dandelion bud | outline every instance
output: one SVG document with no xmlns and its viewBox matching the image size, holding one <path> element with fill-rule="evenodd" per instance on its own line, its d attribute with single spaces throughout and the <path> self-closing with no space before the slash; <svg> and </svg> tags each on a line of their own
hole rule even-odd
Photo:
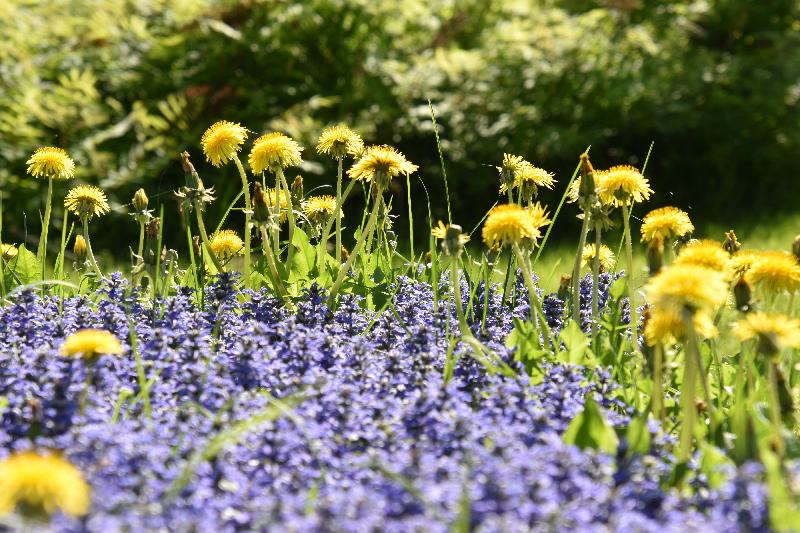
<svg viewBox="0 0 800 533">
<path fill-rule="evenodd" d="M 302 199 L 304 191 L 303 181 L 303 177 L 299 174 L 294 180 L 291 186 L 291 194 L 293 198 Z"/>
<path fill-rule="evenodd" d="M 445 251 L 448 255 L 455 256 L 459 255 L 463 249 L 464 243 L 461 226 L 454 224 L 447 225 L 447 227 L 443 241 Z"/>
<path fill-rule="evenodd" d="M 791 388 L 788 384 L 784 373 L 777 362 L 773 361 L 772 363 L 775 375 L 779 401 L 780 411 L 785 423 L 790 426 L 794 424 L 794 406 Z"/>
<path fill-rule="evenodd" d="M 157 239 L 160 229 L 160 218 L 154 216 L 149 222 L 146 227 L 146 235 L 148 239 Z"/>
<path fill-rule="evenodd" d="M 737 252 L 741 249 L 741 243 L 737 239 L 736 235 L 733 229 L 725 233 L 725 239 L 722 246 L 725 251 L 732 255 Z"/>
<path fill-rule="evenodd" d="M 74 242 L 73 251 L 76 257 L 81 261 L 85 259 L 87 255 L 87 245 L 85 240 L 82 235 L 76 235 Z"/>
<path fill-rule="evenodd" d="M 793 241 L 792 251 L 796 258 L 800 261 L 800 235 L 798 235 L 797 237 L 796 235 L 794 242 Z"/>
<path fill-rule="evenodd" d="M 189 155 L 188 151 L 184 151 L 180 154 L 181 156 L 181 163 L 183 171 L 187 174 L 195 173 L 196 171 L 193 165 L 189 159 L 190 155 Z"/>
<path fill-rule="evenodd" d="M 583 202 L 591 202 L 592 197 L 596 195 L 596 184 L 594 176 L 594 170 L 587 153 L 583 153 L 580 157 L 581 177 L 579 195 L 579 199 Z"/>
<path fill-rule="evenodd" d="M 348 260 L 349 256 L 349 252 L 345 246 L 341 246 L 340 254 L 341 256 L 342 261 L 345 262 Z"/>
<path fill-rule="evenodd" d="M 4 244 L 0 243 L 0 255 L 2 255 L 2 260 L 6 262 L 11 261 L 15 257 L 16 257 L 18 253 L 18 249 L 14 246 L 10 244 Z"/>
<path fill-rule="evenodd" d="M 136 211 L 143 211 L 147 209 L 149 201 L 144 189 L 140 188 L 135 192 L 133 199 L 133 205 Z"/>
<path fill-rule="evenodd" d="M 746 312 L 750 310 L 752 292 L 752 288 L 744 276 L 741 276 L 734 285 L 733 292 L 736 308 L 741 311 Z"/>
<path fill-rule="evenodd" d="M 650 242 L 647 249 L 647 258 L 650 277 L 656 275 L 661 269 L 663 265 L 664 248 L 662 239 L 657 237 Z"/>
<path fill-rule="evenodd" d="M 253 220 L 260 225 L 268 222 L 270 218 L 270 211 L 266 194 L 263 189 L 260 183 L 255 182 L 253 187 L 252 198 Z"/>
<path fill-rule="evenodd" d="M 572 281 L 572 277 L 569 275 L 562 275 L 560 279 L 560 283 L 559 288 L 557 294 L 559 299 L 567 302 L 571 289 Z"/>
</svg>

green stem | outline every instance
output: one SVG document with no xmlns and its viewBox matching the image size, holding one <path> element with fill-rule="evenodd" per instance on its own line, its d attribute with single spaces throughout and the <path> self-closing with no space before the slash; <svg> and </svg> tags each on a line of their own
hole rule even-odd
<svg viewBox="0 0 800 533">
<path fill-rule="evenodd" d="M 691 458 L 692 444 L 697 415 L 695 401 L 695 396 L 697 376 L 696 359 L 693 354 L 697 348 L 694 332 L 693 316 L 685 311 L 683 319 L 687 329 L 687 341 L 684 354 L 684 373 L 680 396 L 680 401 L 682 413 L 682 424 L 680 436 L 678 459 L 682 462 L 686 462 Z"/>
<path fill-rule="evenodd" d="M 595 354 L 598 353 L 597 340 L 599 320 L 599 281 L 600 259 L 601 235 L 601 226 L 595 223 L 595 252 L 593 262 L 592 304 L 592 313 L 591 330 L 592 348 Z"/>
<path fill-rule="evenodd" d="M 86 370 L 84 384 L 84 388 L 81 395 L 79 402 L 79 414 L 84 417 L 88 400 L 89 390 L 91 385 L 94 363 L 86 363 Z"/>
<path fill-rule="evenodd" d="M 82 221 L 83 231 L 84 238 L 86 242 L 87 252 L 87 256 L 93 269 L 97 275 L 98 279 L 104 277 L 96 261 L 92 248 L 90 241 L 89 232 L 89 222 L 88 217 L 83 217 Z"/>
<path fill-rule="evenodd" d="M 244 267 L 243 271 L 244 277 L 244 284 L 245 288 L 251 288 L 251 233 L 250 229 L 251 217 L 251 204 L 248 180 L 244 169 L 238 155 L 234 154 L 233 159 L 239 172 L 242 183 L 245 204 L 244 251 Z"/>
<path fill-rule="evenodd" d="M 279 178 L 286 195 L 287 200 L 288 222 L 288 234 L 287 259 L 286 264 L 287 272 L 291 267 L 294 250 L 293 239 L 295 227 L 294 209 L 291 200 L 291 193 L 282 170 L 278 170 L 276 174 Z"/>
<path fill-rule="evenodd" d="M 636 305 L 633 272 L 633 258 L 628 206 L 626 201 L 622 205 L 622 211 L 624 226 L 624 234 L 626 251 L 627 267 L 626 278 L 627 276 L 627 286 L 629 299 L 631 338 L 635 351 L 638 351 L 638 314 Z"/>
<path fill-rule="evenodd" d="M 143 253 L 145 233 L 145 222 L 141 220 L 139 224 L 140 226 L 140 230 L 137 250 L 137 254 L 139 257 L 143 257 Z"/>
<path fill-rule="evenodd" d="M 414 227 L 411 197 L 410 175 L 407 175 L 407 196 L 408 210 L 409 238 L 410 256 L 412 272 L 416 273 L 415 262 L 414 235 Z"/>
<path fill-rule="evenodd" d="M 573 319 L 576 324 L 580 325 L 580 276 L 582 260 L 583 250 L 585 246 L 588 229 L 588 223 L 589 215 L 588 210 L 584 210 L 584 214 L 580 233 L 579 244 L 575 260 L 573 271 L 572 287 L 573 313 Z"/>
<path fill-rule="evenodd" d="M 42 265 L 43 271 L 42 279 L 45 279 L 45 275 L 44 271 L 46 262 L 46 253 L 48 236 L 51 213 L 53 182 L 52 178 L 48 178 L 48 189 L 43 222 L 38 249 L 38 258 Z"/>
<path fill-rule="evenodd" d="M 288 294 L 276 266 L 272 249 L 271 249 L 269 236 L 266 227 L 261 227 L 261 234 L 262 246 L 264 251 L 264 255 L 275 285 L 275 289 L 279 296 L 282 300 L 286 298 Z"/>
<path fill-rule="evenodd" d="M 663 424 L 665 419 L 663 383 L 663 361 L 664 353 L 663 344 L 659 342 L 653 349 L 654 353 L 654 363 L 653 386 L 652 399 L 653 411 L 657 419 Z"/>
<path fill-rule="evenodd" d="M 768 362 L 769 396 L 770 410 L 772 422 L 778 446 L 777 454 L 781 457 L 784 455 L 785 445 L 781 430 L 781 415 L 776 370 L 776 364 L 773 360 Z"/>
<path fill-rule="evenodd" d="M 361 233 L 357 242 L 344 265 L 340 269 L 336 279 L 330 290 L 329 301 L 333 302 L 353 262 L 360 251 L 366 240 L 367 235 L 372 233 L 375 226 L 380 205 L 379 201 L 382 195 L 382 191 L 378 190 L 378 193 L 374 202 L 373 207 L 366 225 Z"/>
<path fill-rule="evenodd" d="M 336 227 L 335 256 L 338 265 L 341 265 L 341 249 L 342 245 L 341 234 L 342 231 L 341 218 L 339 214 L 343 201 L 341 187 L 342 189 L 343 167 L 343 158 L 338 160 L 336 194 L 336 208 L 333 216 L 335 220 Z M 326 229 L 323 240 L 320 242 L 327 248 L 327 241 L 330 228 L 330 221 L 326 225 Z M 355 181 L 351 181 L 351 183 L 347 190 L 349 192 Z M 345 199 L 347 194 L 345 193 Z"/>
<path fill-rule="evenodd" d="M 467 324 L 463 308 L 462 295 L 458 275 L 458 259 L 455 257 L 451 257 L 451 280 L 453 288 L 453 298 L 455 302 L 456 311 L 462 336 L 471 336 L 472 334 Z"/>
<path fill-rule="evenodd" d="M 540 328 L 543 332 L 543 335 L 546 345 L 549 346 L 553 344 L 552 335 L 550 329 L 543 312 L 541 306 L 532 277 L 529 262 L 529 256 L 523 254 L 518 244 L 514 243 L 513 248 L 523 273 L 529 296 L 529 303 L 531 310 L 531 321 L 535 324 L 538 320 Z"/>
<path fill-rule="evenodd" d="M 337 225 L 336 256 L 338 265 L 341 265 L 341 212 L 343 204 L 347 199 L 354 186 L 356 181 L 352 180 L 342 195 L 338 195 L 338 187 L 337 190 L 337 200 L 336 207 L 332 215 L 328 220 L 325 226 L 319 246 L 318 251 L 318 262 L 321 266 L 331 230 L 335 221 Z"/>
<path fill-rule="evenodd" d="M 193 206 L 198 224 L 198 228 L 203 242 L 206 248 L 206 252 L 217 270 L 220 273 L 224 271 L 223 265 L 222 265 L 214 252 L 207 234 L 200 208 L 201 207 L 199 202 L 195 201 Z M 156 253 L 160 254 L 160 250 Z"/>
</svg>

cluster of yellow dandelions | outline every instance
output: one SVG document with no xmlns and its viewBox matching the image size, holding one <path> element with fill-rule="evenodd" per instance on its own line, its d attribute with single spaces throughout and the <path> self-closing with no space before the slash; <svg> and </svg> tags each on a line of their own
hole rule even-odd
<svg viewBox="0 0 800 533">
<path fill-rule="evenodd" d="M 640 171 L 630 165 L 618 165 L 605 170 L 594 170 L 593 175 L 596 193 L 602 205 L 610 207 L 617 207 L 630 204 L 634 202 L 638 203 L 649 199 L 653 192 L 649 184 L 649 180 L 642 175 Z M 573 182 L 568 192 L 568 201 L 575 202 L 579 200 L 582 180 L 579 176 Z"/>
<path fill-rule="evenodd" d="M 82 516 L 88 513 L 91 499 L 91 489 L 78 469 L 58 454 L 51 452 L 25 451 L 15 453 L 0 461 L 0 517 L 16 512 L 28 520 L 47 520 L 54 512 L 59 511 L 72 516 Z M 90 365 L 101 355 L 119 355 L 124 351 L 120 341 L 111 332 L 97 329 L 83 329 L 69 335 L 62 343 L 59 352 L 61 356 L 84 359 Z"/>
</svg>

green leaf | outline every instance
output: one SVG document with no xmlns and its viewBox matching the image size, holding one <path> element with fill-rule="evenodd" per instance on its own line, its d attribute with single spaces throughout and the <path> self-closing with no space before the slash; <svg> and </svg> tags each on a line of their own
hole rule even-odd
<svg viewBox="0 0 800 533">
<path fill-rule="evenodd" d="M 712 489 L 715 489 L 721 486 L 727 478 L 724 467 L 733 464 L 722 450 L 708 443 L 704 443 L 699 447 L 702 453 L 702 457 L 700 463 L 700 471 L 705 474 Z"/>
<path fill-rule="evenodd" d="M 583 364 L 584 360 L 584 355 L 588 349 L 588 340 L 586 336 L 575 321 L 570 320 L 567 324 L 561 331 L 559 335 L 559 340 L 565 345 L 566 351 L 559 352 L 559 359 L 563 362 L 575 365 Z"/>
<path fill-rule="evenodd" d="M 4 281 L 7 290 L 19 285 L 26 285 L 37 281 L 41 281 L 41 265 L 34 253 L 28 250 L 24 245 L 20 245 L 16 256 L 9 261 L 3 269 Z"/>
<path fill-rule="evenodd" d="M 586 398 L 583 412 L 576 416 L 572 421 L 563 436 L 564 443 L 575 445 L 582 449 L 593 449 L 602 451 L 609 454 L 615 454 L 619 443 L 615 430 L 605 419 L 600 409 L 592 398 Z"/>
<path fill-rule="evenodd" d="M 296 281 L 308 279 L 316 260 L 316 251 L 315 247 L 311 245 L 307 234 L 301 228 L 295 228 L 292 243 L 295 248 L 295 252 L 293 255 L 288 278 L 289 284 Z"/>
<path fill-rule="evenodd" d="M 644 413 L 632 419 L 626 431 L 626 437 L 629 447 L 629 453 L 640 454 L 645 454 L 649 452 L 651 444 L 651 436 L 647 422 L 647 413 Z"/>
<path fill-rule="evenodd" d="M 760 451 L 760 456 L 766 472 L 768 493 L 769 514 L 772 528 L 777 531 L 796 531 L 800 520 L 800 503 L 796 494 L 793 494 L 787 483 L 788 477 L 784 471 L 780 458 L 766 445 Z"/>
</svg>

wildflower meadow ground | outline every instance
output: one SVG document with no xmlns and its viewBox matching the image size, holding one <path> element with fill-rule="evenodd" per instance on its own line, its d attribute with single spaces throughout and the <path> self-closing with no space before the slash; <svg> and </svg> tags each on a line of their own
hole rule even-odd
<svg viewBox="0 0 800 533">
<path fill-rule="evenodd" d="M 689 215 L 678 207 L 647 205 L 659 178 L 627 165 L 597 171 L 584 152 L 571 176 L 562 178 L 512 153 L 498 157 L 498 201 L 472 233 L 452 221 L 428 220 L 428 245 L 421 251 L 393 220 L 390 183 L 409 179 L 419 167 L 390 145 L 368 145 L 345 124 L 323 130 L 314 150 L 277 131 L 256 136 L 241 124 L 220 120 L 198 140 L 206 161 L 196 164 L 189 153 L 177 154 L 187 178 L 172 202 L 152 206 L 145 186 L 133 196 L 130 215 L 140 231 L 129 268 L 108 268 L 92 250 L 92 231 L 112 212 L 102 189 L 76 180 L 76 162 L 60 147 L 40 147 L 31 154 L 27 172 L 47 185 L 37 251 L 10 241 L 0 245 L 0 530 L 123 531 L 549 532 L 554 531 L 800 531 L 800 451 L 796 406 L 800 328 L 794 295 L 800 287 L 800 240 L 777 250 L 746 249 L 733 233 L 696 239 Z M 565 216 L 581 218 L 573 259 L 554 293 L 541 288 L 536 267 L 557 220 Z M 204 210 L 217 196 L 201 177 L 226 164 L 237 167 L 242 191 L 229 208 L 244 210 L 244 227 L 208 220 Z M 286 177 L 311 151 L 330 166 L 333 195 L 306 195 L 301 178 Z M 368 201 L 361 219 L 345 221 L 341 207 L 357 192 Z M 545 207 L 537 198 L 541 187 L 563 191 L 559 204 Z M 53 215 L 63 221 L 58 239 L 48 234 Z M 646 256 L 646 270 L 633 266 L 640 247 Z M 608 239 L 613 227 L 622 229 L 622 241 Z M 63 200 L 57 195 L 63 181 L 70 183 Z"/>
</svg>

